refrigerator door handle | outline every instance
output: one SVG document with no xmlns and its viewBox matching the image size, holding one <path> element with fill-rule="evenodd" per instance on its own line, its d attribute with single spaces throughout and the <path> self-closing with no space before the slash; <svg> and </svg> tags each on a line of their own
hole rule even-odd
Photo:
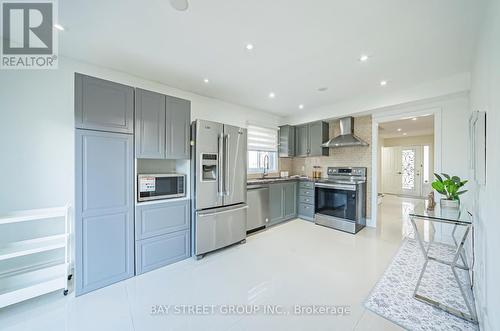
<svg viewBox="0 0 500 331">
<path fill-rule="evenodd" d="M 242 206 L 237 208 L 225 208 L 219 211 L 203 212 L 197 212 L 197 216 L 200 217 L 204 217 L 217 215 L 226 213 L 231 212 L 237 211 L 250 208 L 246 204 Z"/>
<path fill-rule="evenodd" d="M 219 196 L 223 196 L 224 192 L 223 181 L 224 174 L 223 167 L 223 160 L 222 162 L 223 156 L 223 136 L 222 134 L 218 136 L 218 170 L 217 174 L 218 186 L 218 194 Z"/>
<path fill-rule="evenodd" d="M 225 195 L 229 195 L 230 193 L 230 187 L 229 160 L 229 142 L 230 136 L 228 133 L 226 136 L 225 134 L 224 145 L 225 149 L 224 150 L 224 157 L 225 161 L 224 172 L 224 177 Z"/>
</svg>

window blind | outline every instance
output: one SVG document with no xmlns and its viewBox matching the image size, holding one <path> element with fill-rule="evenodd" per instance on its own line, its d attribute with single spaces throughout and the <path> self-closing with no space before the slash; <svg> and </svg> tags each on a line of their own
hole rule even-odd
<svg viewBox="0 0 500 331">
<path fill-rule="evenodd" d="M 248 151 L 263 151 L 276 152 L 277 150 L 278 131 L 275 129 L 266 128 L 252 125 L 248 125 L 247 129 L 248 133 Z"/>
</svg>

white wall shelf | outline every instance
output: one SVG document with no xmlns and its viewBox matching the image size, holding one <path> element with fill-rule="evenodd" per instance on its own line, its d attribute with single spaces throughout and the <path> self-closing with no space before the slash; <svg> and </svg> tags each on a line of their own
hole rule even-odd
<svg viewBox="0 0 500 331">
<path fill-rule="evenodd" d="M 57 235 L 37 238 L 33 239 L 15 242 L 3 245 L 0 246 L 0 261 L 8 259 L 42 252 L 66 247 L 66 234 L 60 234 L 62 235 Z"/>
<path fill-rule="evenodd" d="M 28 221 L 43 220 L 62 217 L 66 217 L 67 215 L 68 207 L 59 207 L 55 208 L 51 208 L 31 210 L 22 211 L 18 211 L 2 215 L 0 215 L 0 225 L 12 223 L 23 222 Z"/>
<path fill-rule="evenodd" d="M 35 236 L 31 239 L 4 243 L 0 243 L 0 261 L 10 260 L 29 255 L 60 249 L 64 249 L 64 260 L 23 265 L 12 270 L 5 271 L 0 274 L 0 308 L 51 292 L 62 289 L 65 296 L 68 292 L 68 283 L 70 262 L 69 257 L 69 207 L 42 209 L 10 213 L 0 216 L 0 226 L 9 224 L 14 227 L 18 223 L 30 221 L 41 222 L 51 220 L 55 220 L 59 222 L 64 222 L 64 232 L 49 236 Z"/>
</svg>

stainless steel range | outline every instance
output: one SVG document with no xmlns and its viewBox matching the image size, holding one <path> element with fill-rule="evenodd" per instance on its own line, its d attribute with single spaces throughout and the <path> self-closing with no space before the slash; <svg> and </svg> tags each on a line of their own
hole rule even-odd
<svg viewBox="0 0 500 331">
<path fill-rule="evenodd" d="M 327 173 L 329 178 L 315 182 L 315 223 L 321 225 L 329 227 L 354 234 L 366 226 L 366 182 L 367 168 L 333 167 L 328 167 Z"/>
</svg>

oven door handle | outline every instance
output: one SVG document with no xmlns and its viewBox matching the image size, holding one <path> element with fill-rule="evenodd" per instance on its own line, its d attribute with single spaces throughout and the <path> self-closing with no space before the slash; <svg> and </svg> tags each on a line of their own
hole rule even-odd
<svg viewBox="0 0 500 331">
<path fill-rule="evenodd" d="M 336 189 L 352 191 L 356 191 L 356 185 L 342 184 L 331 184 L 319 183 L 315 183 L 315 187 L 325 188 Z"/>
</svg>

